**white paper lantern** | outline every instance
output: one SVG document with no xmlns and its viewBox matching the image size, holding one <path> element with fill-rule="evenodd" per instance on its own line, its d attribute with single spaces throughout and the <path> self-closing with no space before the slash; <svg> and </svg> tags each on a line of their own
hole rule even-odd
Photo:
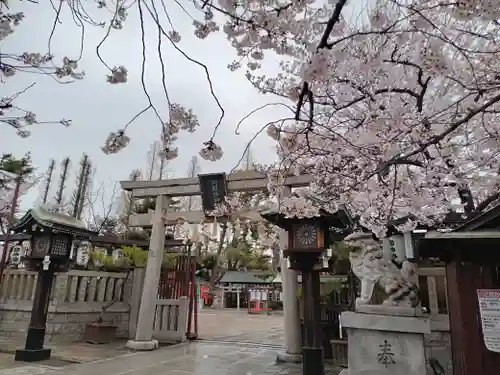
<svg viewBox="0 0 500 375">
<path fill-rule="evenodd" d="M 124 259 L 125 255 L 121 248 L 117 248 L 112 251 L 112 259 L 114 264 L 121 262 Z"/>
<path fill-rule="evenodd" d="M 10 260 L 10 264 L 17 265 L 21 264 L 21 260 L 25 253 L 24 249 L 22 245 L 16 245 L 11 248 L 9 260 Z"/>
<path fill-rule="evenodd" d="M 27 240 L 26 240 L 22 242 L 22 246 L 24 250 L 24 255 L 28 257 L 31 255 L 31 241 Z"/>
<path fill-rule="evenodd" d="M 90 244 L 86 243 L 84 243 L 79 246 L 78 247 L 76 251 L 76 264 L 81 267 L 85 267 L 87 266 L 90 259 Z"/>
<path fill-rule="evenodd" d="M 392 260 L 396 261 L 400 263 L 406 260 L 405 243 L 404 237 L 402 234 L 398 234 L 383 239 L 383 250 L 385 259 Z"/>
</svg>

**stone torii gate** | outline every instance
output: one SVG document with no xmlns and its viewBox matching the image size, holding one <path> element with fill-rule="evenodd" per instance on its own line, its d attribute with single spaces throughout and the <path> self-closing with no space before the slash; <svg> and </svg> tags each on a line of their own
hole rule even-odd
<svg viewBox="0 0 500 375">
<path fill-rule="evenodd" d="M 149 253 L 136 335 L 135 340 L 129 341 L 128 346 L 136 350 L 151 350 L 157 348 L 157 343 L 152 338 L 152 325 L 157 291 L 163 254 L 163 245 L 166 225 L 175 224 L 180 217 L 191 223 L 200 223 L 205 216 L 203 211 L 177 212 L 168 212 L 167 197 L 181 197 L 201 195 L 199 178 L 190 178 L 150 181 L 121 181 L 121 187 L 125 190 L 131 192 L 133 198 L 157 197 L 155 210 L 145 214 L 135 214 L 130 217 L 129 222 L 130 227 L 152 227 Z M 284 361 L 300 361 L 302 349 L 299 310 L 297 299 L 298 284 L 296 271 L 288 269 L 287 260 L 281 256 L 281 265 L 283 296 L 286 352 L 277 356 Z M 266 174 L 255 171 L 237 171 L 226 176 L 228 193 L 239 192 L 262 191 L 267 189 L 268 182 Z M 283 196 L 291 194 L 291 188 L 308 186 L 312 179 L 311 174 L 285 177 Z M 259 213 L 254 211 L 239 211 L 236 216 L 252 219 L 260 219 Z M 279 238 L 281 251 L 287 246 L 287 231 L 281 230 Z"/>
</svg>

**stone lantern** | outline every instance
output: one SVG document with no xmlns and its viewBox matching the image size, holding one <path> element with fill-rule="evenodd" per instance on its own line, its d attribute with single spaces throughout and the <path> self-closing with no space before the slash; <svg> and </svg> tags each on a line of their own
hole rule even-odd
<svg viewBox="0 0 500 375">
<path fill-rule="evenodd" d="M 28 211 L 20 220 L 10 228 L 13 233 L 24 233 L 30 236 L 31 253 L 26 259 L 28 268 L 38 271 L 38 275 L 29 328 L 24 349 L 16 350 L 15 355 L 15 360 L 31 362 L 40 361 L 50 358 L 51 350 L 43 348 L 49 301 L 55 271 L 66 271 L 70 255 L 73 239 L 76 235 L 80 238 L 88 238 L 97 234 L 88 230 L 83 223 L 70 216 L 56 212 L 52 212 L 43 207 L 38 207 Z"/>
</svg>

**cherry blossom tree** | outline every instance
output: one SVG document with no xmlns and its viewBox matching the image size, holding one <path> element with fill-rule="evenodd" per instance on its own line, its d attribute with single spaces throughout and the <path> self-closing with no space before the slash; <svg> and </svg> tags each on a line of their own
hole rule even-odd
<svg viewBox="0 0 500 375">
<path fill-rule="evenodd" d="M 485 209 L 498 198 L 498 116 L 500 96 L 499 29 L 500 9 L 498 0 L 462 0 L 446 2 L 435 0 L 378 0 L 361 4 L 345 0 L 320 1 L 310 0 L 160 0 L 117 0 L 86 2 L 79 0 L 51 2 L 54 9 L 54 33 L 59 22 L 69 19 L 77 24 L 103 28 L 104 36 L 96 48 L 97 57 L 110 72 L 104 78 L 112 85 L 126 84 L 128 77 L 127 64 L 112 66 L 99 54 L 109 35 L 132 23 L 141 31 L 143 64 L 142 75 L 143 90 L 150 103 L 120 129 L 110 134 L 102 149 L 106 153 L 117 153 L 130 142 L 125 130 L 143 113 L 151 110 L 157 115 L 166 160 L 174 158 L 180 153 L 175 144 L 180 131 L 194 132 L 201 123 L 194 112 L 169 96 L 165 72 L 166 60 L 158 53 L 162 68 L 162 84 L 169 110 L 166 117 L 153 105 L 144 81 L 144 68 L 147 63 L 144 24 L 151 21 L 157 28 L 156 43 L 160 52 L 164 42 L 205 72 L 207 88 L 221 115 L 214 127 L 213 136 L 205 142 L 199 154 L 205 159 L 217 161 L 224 152 L 216 142 L 217 131 L 224 116 L 224 110 L 218 99 L 207 66 L 182 50 L 182 39 L 169 12 L 174 6 L 183 9 L 193 26 L 193 33 L 202 41 L 215 32 L 224 32 L 240 58 L 228 64 L 228 68 L 236 73 L 243 70 L 249 82 L 262 92 L 280 99 L 265 106 L 286 106 L 291 115 L 263 125 L 256 133 L 265 131 L 277 141 L 280 163 L 269 170 L 271 192 L 276 192 L 288 172 L 310 173 L 313 177 L 312 189 L 325 208 L 334 211 L 341 203 L 360 218 L 360 223 L 382 235 L 388 222 L 397 218 L 412 217 L 406 224 L 409 228 L 418 222 L 433 223 L 454 208 L 457 195 L 467 211 Z M 57 58 L 49 54 L 2 55 L 1 70 L 4 77 L 20 71 L 41 70 L 59 80 L 77 80 L 83 78 L 78 65 L 81 56 L 62 58 L 62 65 L 56 66 Z M 6 38 L 23 18 L 23 14 L 8 10 L 4 0 L 0 3 L 0 38 Z M 312 214 L 306 210 L 312 206 L 293 196 L 281 204 L 284 210 Z M 279 61 L 279 75 L 269 75 L 264 63 Z M 13 109 L 14 96 L 3 102 L 0 110 Z M 132 12 L 139 14 L 133 20 L 127 16 Z M 19 121 L 26 121 L 22 112 Z"/>
<path fill-rule="evenodd" d="M 433 224 L 456 207 L 456 200 L 468 210 L 484 210 L 499 197 L 498 143 L 499 139 L 498 116 L 500 96 L 499 5 L 497 1 L 465 1 L 444 3 L 439 1 L 379 1 L 363 13 L 356 22 L 348 22 L 342 13 L 347 1 L 340 1 L 310 12 L 321 27 L 307 27 L 307 34 L 290 44 L 278 76 L 270 77 L 247 71 L 247 77 L 260 91 L 287 97 L 297 103 L 293 116 L 267 126 L 268 134 L 277 140 L 282 163 L 273 184 L 282 185 L 284 170 L 297 170 L 314 176 L 313 190 L 323 198 L 323 206 L 333 211 L 342 203 L 358 216 L 362 224 L 380 235 L 384 234 L 389 221 L 411 216 L 402 229 L 407 230 L 420 223 Z M 293 213 L 311 207 L 296 197 L 284 200 L 283 211 Z M 247 43 L 243 48 L 248 51 L 263 43 L 257 36 L 254 44 Z M 304 49 L 299 45 L 305 40 Z"/>
</svg>

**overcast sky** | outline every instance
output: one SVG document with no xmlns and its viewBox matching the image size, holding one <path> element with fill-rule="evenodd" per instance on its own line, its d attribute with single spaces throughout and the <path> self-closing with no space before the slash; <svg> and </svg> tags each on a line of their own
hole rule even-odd
<svg viewBox="0 0 500 375">
<path fill-rule="evenodd" d="M 106 82 L 107 71 L 96 56 L 95 48 L 106 30 L 87 27 L 85 33 L 85 52 L 79 66 L 87 73 L 84 80 L 61 86 L 49 77 L 20 73 L 0 85 L 0 96 L 10 95 L 36 81 L 36 85 L 17 100 L 16 105 L 35 112 L 39 120 L 71 119 L 73 124 L 69 129 L 59 125 L 37 125 L 32 128 L 32 137 L 21 140 L 6 124 L 0 140 L 0 152 L 13 152 L 19 156 L 28 151 L 32 152 L 34 163 L 41 171 L 46 169 L 52 157 L 59 163 L 65 157 L 71 157 L 75 170 L 82 154 L 87 152 L 97 169 L 96 180 L 103 181 L 111 186 L 113 181 L 126 179 L 133 168 L 144 167 L 149 145 L 159 138 L 160 126 L 152 111 L 145 114 L 129 127 L 127 133 L 132 139 L 130 145 L 118 154 L 107 156 L 100 149 L 109 132 L 118 130 L 148 103 L 140 84 L 141 38 L 138 16 L 134 6 L 123 30 L 114 31 L 102 48 L 102 56 L 110 66 L 123 65 L 130 71 L 127 84 L 113 85 Z M 207 64 L 218 96 L 227 114 L 215 141 L 224 147 L 224 159 L 214 163 L 203 161 L 201 172 L 230 171 L 240 157 L 247 142 L 263 124 L 284 114 L 279 109 L 271 108 L 252 117 L 241 129 L 241 135 L 234 135 L 235 124 L 248 112 L 275 99 L 270 96 L 260 94 L 243 78 L 244 71 L 230 72 L 226 65 L 237 57 L 222 33 L 213 34 L 204 41 L 194 37 L 190 19 L 177 7 L 166 1 L 175 26 L 182 37 L 180 47 L 192 57 Z M 220 113 L 208 90 L 208 85 L 201 68 L 187 61 L 165 42 L 163 51 L 167 72 L 167 83 L 172 101 L 194 109 L 202 126 L 194 134 L 182 133 L 178 142 L 180 157 L 169 166 L 177 178 L 185 175 L 190 158 L 197 154 L 203 142 L 209 139 Z M 45 5 L 11 2 L 11 9 L 25 11 L 26 19 L 15 33 L 0 46 L 3 53 L 48 52 L 48 39 L 54 20 L 54 11 L 48 2 L 42 1 Z M 147 87 L 162 115 L 167 114 L 167 104 L 162 91 L 161 72 L 156 50 L 156 32 L 150 20 L 146 34 L 148 59 L 146 73 Z M 52 51 L 58 62 L 64 56 L 77 58 L 79 50 L 80 31 L 66 12 L 52 40 Z M 264 134 L 254 143 L 253 152 L 259 163 L 271 162 L 275 157 L 273 141 Z M 35 190 L 24 199 L 23 206 L 28 207 L 36 198 L 39 192 Z"/>
</svg>

